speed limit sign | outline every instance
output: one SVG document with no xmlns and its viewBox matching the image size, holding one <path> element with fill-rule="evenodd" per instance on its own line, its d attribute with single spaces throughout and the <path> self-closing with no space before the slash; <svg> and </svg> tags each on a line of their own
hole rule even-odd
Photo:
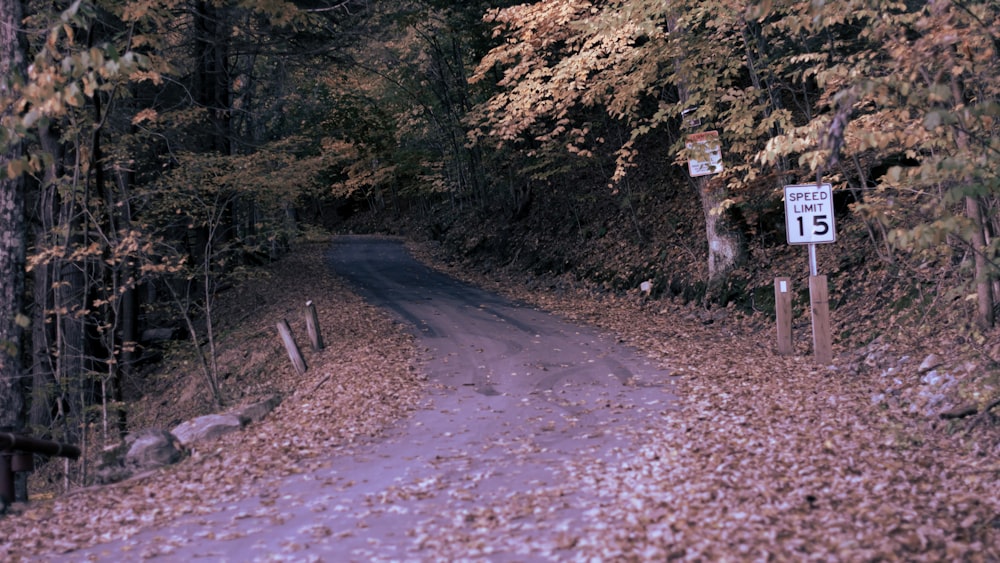
<svg viewBox="0 0 1000 563">
<path fill-rule="evenodd" d="M 831 184 L 785 185 L 784 190 L 787 242 L 791 245 L 826 243 L 836 242 L 836 234 Z"/>
</svg>

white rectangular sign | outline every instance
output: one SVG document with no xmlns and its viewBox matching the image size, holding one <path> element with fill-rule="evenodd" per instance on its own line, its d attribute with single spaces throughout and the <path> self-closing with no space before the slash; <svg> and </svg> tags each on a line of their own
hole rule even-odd
<svg viewBox="0 0 1000 563">
<path fill-rule="evenodd" d="M 836 241 L 836 234 L 831 185 L 826 183 L 823 184 L 789 185 L 784 187 L 787 241 L 789 245 L 805 244 L 832 243 Z"/>
<path fill-rule="evenodd" d="M 722 162 L 721 144 L 717 130 L 687 135 L 686 146 L 690 155 L 688 163 L 690 177 L 696 177 L 720 173 L 724 168 Z"/>
</svg>

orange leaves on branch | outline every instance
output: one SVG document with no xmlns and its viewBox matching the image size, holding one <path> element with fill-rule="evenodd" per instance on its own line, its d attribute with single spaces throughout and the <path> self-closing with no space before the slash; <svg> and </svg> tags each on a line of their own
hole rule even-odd
<svg viewBox="0 0 1000 563">
<path fill-rule="evenodd" d="M 158 119 L 159 115 L 156 110 L 151 108 L 147 108 L 142 110 L 135 115 L 132 120 L 132 124 L 136 125 L 140 124 L 144 122 L 154 122 Z"/>
</svg>

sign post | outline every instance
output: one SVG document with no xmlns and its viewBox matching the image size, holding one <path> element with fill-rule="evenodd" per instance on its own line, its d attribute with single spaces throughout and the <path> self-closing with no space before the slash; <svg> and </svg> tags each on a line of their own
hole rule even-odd
<svg viewBox="0 0 1000 563">
<path fill-rule="evenodd" d="M 828 183 L 818 184 L 790 185 L 784 186 L 787 242 L 791 245 L 808 245 L 810 273 L 810 294 L 814 352 L 817 362 L 825 365 L 832 362 L 832 350 L 829 321 L 828 286 L 826 277 L 818 274 L 815 244 L 835 243 L 836 239 L 835 219 L 833 209 L 832 186 Z"/>
</svg>

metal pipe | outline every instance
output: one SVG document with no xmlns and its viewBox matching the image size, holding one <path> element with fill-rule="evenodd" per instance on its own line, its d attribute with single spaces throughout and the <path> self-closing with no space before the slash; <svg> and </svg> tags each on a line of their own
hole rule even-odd
<svg viewBox="0 0 1000 563">
<path fill-rule="evenodd" d="M 81 454 L 80 448 L 73 445 L 38 439 L 11 433 L 0 432 L 0 451 L 5 450 L 15 450 L 52 456 L 63 457 L 69 458 L 75 460 L 79 458 Z"/>
<path fill-rule="evenodd" d="M 4 507 L 14 502 L 15 498 L 15 488 L 14 481 L 15 465 L 19 468 L 28 467 L 32 464 L 13 463 L 14 456 L 20 454 L 39 454 L 69 458 L 75 460 L 79 458 L 81 454 L 80 448 L 73 445 L 38 439 L 6 432 L 0 432 L 0 513 Z"/>
<path fill-rule="evenodd" d="M 808 247 L 810 272 L 810 276 L 814 277 L 818 275 L 818 270 L 816 248 L 816 244 L 809 243 Z"/>
</svg>

